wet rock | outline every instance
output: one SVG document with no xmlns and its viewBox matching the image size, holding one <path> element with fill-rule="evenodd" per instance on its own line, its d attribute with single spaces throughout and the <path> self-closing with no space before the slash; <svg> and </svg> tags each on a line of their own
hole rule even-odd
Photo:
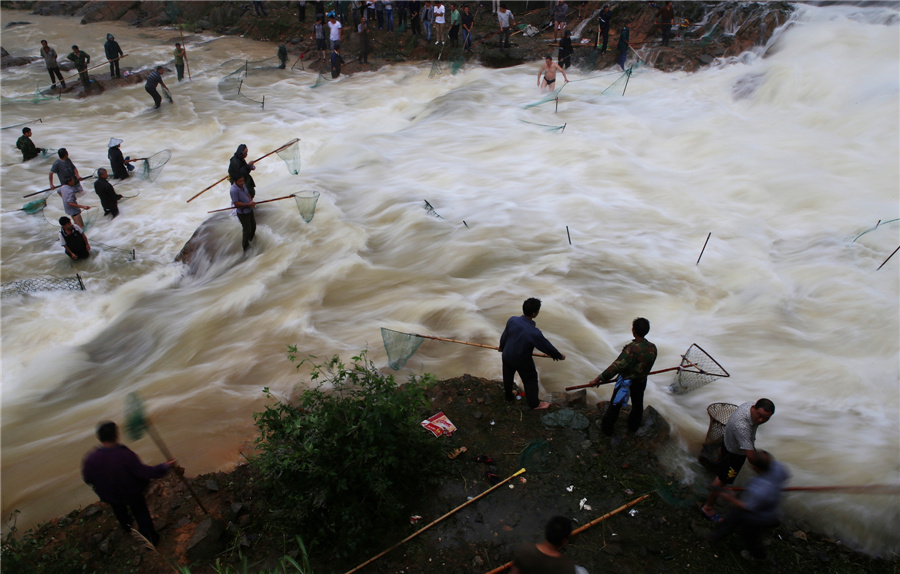
<svg viewBox="0 0 900 574">
<path fill-rule="evenodd" d="M 99 545 L 98 548 L 101 553 L 108 555 L 110 554 L 110 543 L 108 539 L 104 539 Z"/>
<path fill-rule="evenodd" d="M 641 425 L 635 434 L 642 439 L 649 441 L 650 445 L 649 451 L 654 451 L 661 447 L 669 437 L 671 432 L 671 428 L 669 424 L 654 407 L 649 406 L 644 409 Z"/>
<path fill-rule="evenodd" d="M 224 522 L 212 518 L 208 518 L 197 525 L 192 537 L 188 544 L 186 552 L 186 557 L 191 561 L 196 561 L 211 560 L 217 555 L 225 550 L 227 546 L 225 538 L 223 535 L 226 531 L 226 526 Z"/>
<path fill-rule="evenodd" d="M 106 21 L 116 21 L 131 9 L 131 3 L 127 2 L 89 2 L 75 12 L 75 16 L 82 16 L 80 24 L 85 24 Z"/>
<path fill-rule="evenodd" d="M 202 19 L 197 22 L 197 26 L 203 30 L 208 30 L 212 28 L 213 28 L 213 24 L 208 20 L 204 19 Z"/>
<path fill-rule="evenodd" d="M 189 524 L 193 521 L 190 517 L 183 517 L 177 521 L 177 526 L 180 528 Z"/>
<path fill-rule="evenodd" d="M 30 25 L 31 23 L 32 22 L 22 21 L 15 21 L 7 24 L 4 28 L 9 28 L 17 26 Z"/>
<path fill-rule="evenodd" d="M 90 518 L 95 516 L 101 512 L 101 508 L 96 505 L 91 505 L 84 513 L 84 518 Z"/>
<path fill-rule="evenodd" d="M 216 481 L 211 479 L 206 481 L 206 487 L 209 492 L 217 492 L 219 491 L 219 487 Z"/>
<path fill-rule="evenodd" d="M 571 408 L 578 408 L 586 406 L 587 395 L 586 394 L 586 388 L 571 392 L 554 392 L 551 396 L 551 403 L 558 404 Z"/>
</svg>

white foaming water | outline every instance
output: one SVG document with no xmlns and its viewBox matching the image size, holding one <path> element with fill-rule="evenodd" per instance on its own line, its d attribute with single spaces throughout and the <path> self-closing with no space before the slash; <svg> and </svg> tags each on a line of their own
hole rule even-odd
<svg viewBox="0 0 900 574">
<path fill-rule="evenodd" d="M 154 112 L 142 85 L 108 90 L 100 96 L 34 105 L 3 101 L 2 126 L 42 117 L 32 128 L 37 146 L 67 148 L 83 175 L 105 164 L 108 138 L 124 138 L 123 152 L 137 158 L 168 147 L 173 157 L 156 183 L 129 180 L 121 218 L 97 221 L 87 232 L 90 240 L 138 252 L 135 263 L 109 253 L 71 265 L 55 243 L 56 227 L 23 212 L 2 215 L 2 281 L 82 274 L 88 290 L 7 297 L 2 301 L 2 511 L 23 510 L 21 526 L 96 500 L 79 475 L 80 458 L 91 448 L 96 421 L 123 418 L 124 396 L 139 390 L 161 434 L 191 474 L 230 467 L 254 435 L 250 413 L 264 405 L 263 386 L 285 396 L 304 379 L 285 358 L 286 344 L 297 344 L 302 354 L 351 356 L 367 346 L 377 365 L 387 365 L 378 327 L 496 345 L 505 320 L 531 295 L 544 299 L 538 324 L 568 360 L 538 364 L 547 391 L 586 382 L 610 362 L 629 337 L 631 319 L 646 316 L 660 353 L 656 368 L 675 366 L 692 342 L 706 348 L 733 376 L 684 396 L 668 394 L 669 375 L 651 378 L 646 400 L 666 416 L 688 452 L 675 462 L 692 479 L 690 463 L 707 428 L 706 404 L 772 398 L 778 412 L 760 431 L 758 444 L 789 464 L 796 485 L 898 483 L 900 442 L 898 260 L 874 271 L 900 242 L 896 221 L 852 241 L 861 232 L 898 215 L 900 44 L 896 6 L 803 8 L 766 59 L 751 54 L 692 75 L 643 70 L 630 79 L 625 97 L 600 95 L 616 74 L 568 85 L 561 94 L 558 115 L 551 104 L 522 109 L 541 97 L 534 86 L 537 63 L 498 71 L 471 66 L 429 79 L 431 64 L 395 66 L 312 87 L 316 73 L 269 69 L 252 74 L 243 87 L 250 97 L 266 96 L 265 110 L 222 96 L 217 81 L 237 67 L 233 58 L 259 60 L 275 54 L 275 46 L 237 38 L 209 39 L 190 48 L 192 83 L 166 78 L 176 102 Z M 302 171 L 293 177 L 275 155 L 259 163 L 258 200 L 314 188 L 322 191 L 314 221 L 306 225 L 290 200 L 259 207 L 257 240 L 246 258 L 240 252 L 240 224 L 230 216 L 205 212 L 230 204 L 224 183 L 189 204 L 185 200 L 222 176 L 237 145 L 246 142 L 253 159 L 296 137 L 301 138 Z M 30 20 L 34 24 L 4 30 L 3 46 L 14 55 L 35 54 L 43 37 L 63 55 L 74 40 L 100 62 L 105 34 L 112 31 L 136 68 L 169 61 L 177 33 L 107 24 L 73 26 L 73 20 L 3 11 L 3 21 Z M 850 543 L 878 553 L 900 549 L 898 497 L 801 494 L 789 497 L 791 513 Z M 490 351 L 427 340 L 398 376 L 429 371 L 443 378 L 463 374 L 500 378 L 500 356 Z M 2 130 L 2 210 L 20 209 L 24 193 L 47 187 L 48 160 L 16 165 L 18 129 Z M 3 97 L 28 98 L 46 70 L 39 62 L 2 72 Z M 196 228 L 210 217 L 215 240 L 191 270 L 171 261 Z M 144 438 L 132 445 L 146 461 L 162 457 Z M 56 195 L 44 211 L 49 222 L 63 214 Z M 567 126 L 561 134 L 520 121 Z M 713 235 L 699 266 L 694 264 L 708 232 Z M 444 220 L 430 216 L 423 207 L 427 198 Z M 90 185 L 82 201 L 100 207 Z M 571 80 L 589 77 L 573 68 Z"/>
</svg>

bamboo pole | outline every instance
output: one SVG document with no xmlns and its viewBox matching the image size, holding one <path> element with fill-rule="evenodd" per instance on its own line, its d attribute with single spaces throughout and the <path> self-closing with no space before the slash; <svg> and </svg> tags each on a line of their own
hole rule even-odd
<svg viewBox="0 0 900 574">
<path fill-rule="evenodd" d="M 26 198 L 46 192 L 51 191 L 56 188 L 51 187 L 39 191 L 30 193 L 23 196 L 25 198 Z M 78 182 L 93 178 L 94 174 L 89 176 L 78 178 Z M 59 185 L 55 187 L 60 187 Z"/>
<path fill-rule="evenodd" d="M 267 200 L 253 202 L 257 205 L 272 202 L 278 201 L 294 197 L 296 195 L 292 194 L 290 195 L 281 197 Z M 235 209 L 235 206 L 230 207 L 208 211 L 208 213 L 213 213 Z"/>
<path fill-rule="evenodd" d="M 424 335 L 416 334 L 412 335 L 422 338 L 467 345 L 496 350 L 500 351 L 499 347 L 488 345 L 464 341 L 445 338 Z M 533 353 L 533 356 L 539 357 L 550 358 L 550 356 L 542 353 Z"/>
<path fill-rule="evenodd" d="M 900 246 L 898 246 L 898 248 L 893 251 L 882 263 L 876 270 L 877 271 L 881 269 L 897 252 L 899 249 L 900 251 Z"/>
<path fill-rule="evenodd" d="M 88 68 L 84 70 L 85 73 L 89 71 L 100 67 L 110 63 L 111 62 L 121 59 L 128 56 L 128 53 L 121 56 L 111 60 L 107 60 L 101 63 L 94 66 Z M 83 72 L 79 72 L 71 76 L 66 78 L 62 81 L 70 80 L 75 78 L 79 76 Z"/>
<path fill-rule="evenodd" d="M 482 493 L 457 507 L 399 542 L 349 571 L 345 574 L 352 574 L 410 540 L 439 522 L 479 499 L 498 488 L 513 478 L 526 472 L 526 469 L 522 468 L 514 474 L 498 483 Z"/>
<path fill-rule="evenodd" d="M 294 138 L 294 139 L 274 150 L 268 153 L 253 161 L 252 163 L 256 163 L 269 156 L 290 146 L 299 141 L 299 138 Z M 206 188 L 201 191 L 186 201 L 189 203 L 213 187 L 226 180 L 229 176 L 227 175 L 222 178 Z"/>
<path fill-rule="evenodd" d="M 703 247 L 697 261 L 695 265 L 699 265 L 700 259 L 701 259 L 709 240 L 711 236 L 711 232 L 709 232 Z"/>
<path fill-rule="evenodd" d="M 146 420 L 146 430 L 168 461 L 174 459 L 174 458 L 149 420 Z M 201 501 L 197 496 L 192 487 L 182 474 L 176 473 L 187 488 L 191 495 L 197 502 L 203 512 L 209 516 L 210 514 Z"/>
<path fill-rule="evenodd" d="M 575 535 L 607 519 L 612 516 L 621 512 L 637 504 L 650 497 L 650 494 L 646 494 L 592 521 L 572 531 L 570 537 Z M 511 561 L 503 565 L 490 571 L 485 574 L 498 574 L 512 567 L 513 562 Z"/>
</svg>

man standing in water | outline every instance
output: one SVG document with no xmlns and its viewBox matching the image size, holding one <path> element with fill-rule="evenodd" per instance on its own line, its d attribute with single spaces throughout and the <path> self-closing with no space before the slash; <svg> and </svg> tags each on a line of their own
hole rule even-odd
<svg viewBox="0 0 900 574">
<path fill-rule="evenodd" d="M 77 202 L 74 176 L 68 175 L 64 177 L 64 183 L 60 188 L 58 192 L 62 198 L 63 205 L 65 213 L 70 216 L 79 227 L 84 228 L 84 223 L 81 214 L 81 209 L 88 210 L 92 207 L 85 205 L 81 205 Z"/>
<path fill-rule="evenodd" d="M 121 78 L 121 74 L 120 70 L 119 61 L 124 54 L 119 45 L 115 40 L 113 34 L 107 34 L 107 41 L 104 46 L 106 56 L 110 65 L 110 78 Z"/>
<path fill-rule="evenodd" d="M 499 344 L 499 350 L 502 354 L 502 367 L 505 399 L 510 402 L 515 399 L 514 375 L 518 372 L 524 387 L 528 406 L 532 409 L 548 409 L 549 403 L 539 400 L 538 377 L 532 354 L 535 347 L 555 360 L 565 360 L 565 355 L 559 352 L 543 335 L 536 325 L 534 320 L 540 312 L 541 300 L 529 297 L 522 305 L 523 315 L 509 318 Z"/>
<path fill-rule="evenodd" d="M 90 247 L 88 239 L 81 228 L 77 226 L 66 216 L 61 216 L 59 222 L 61 227 L 59 233 L 59 242 L 68 256 L 74 260 L 85 259 L 89 257 Z"/>
<path fill-rule="evenodd" d="M 240 144 L 230 161 L 228 172 L 232 182 L 236 182 L 238 178 L 244 178 L 247 190 L 251 199 L 255 197 L 255 183 L 250 172 L 256 169 L 254 163 L 245 161 L 249 151 L 248 147 L 244 144 Z"/>
<path fill-rule="evenodd" d="M 116 193 L 114 187 L 108 180 L 108 171 L 103 167 L 98 170 L 98 178 L 94 185 L 95 192 L 101 200 L 101 204 L 104 210 L 104 215 L 112 214 L 113 218 L 117 217 L 119 214 L 117 203 L 123 196 Z"/>
<path fill-rule="evenodd" d="M 56 89 L 56 84 L 57 78 L 61 83 L 62 90 L 66 90 L 66 84 L 60 71 L 57 59 L 58 56 L 56 51 L 48 45 L 47 40 L 41 40 L 42 47 L 39 54 L 44 58 L 46 66 L 52 82 L 52 88 Z"/>
<path fill-rule="evenodd" d="M 630 20 L 626 19 L 620 32 L 617 47 L 618 53 L 616 63 L 621 67 L 624 72 L 625 69 L 625 64 L 629 47 L 630 33 L 628 26 Z"/>
<path fill-rule="evenodd" d="M 72 52 L 66 57 L 75 64 L 76 70 L 78 71 L 84 90 L 90 89 L 90 79 L 87 71 L 90 61 L 90 55 L 85 52 L 81 51 L 77 45 L 72 45 Z"/>
<path fill-rule="evenodd" d="M 153 466 L 144 465 L 136 454 L 127 447 L 119 443 L 119 434 L 117 425 L 110 421 L 99 424 L 96 434 L 101 445 L 87 455 L 83 461 L 82 474 L 84 482 L 91 486 L 102 502 L 109 504 L 123 529 L 127 532 L 131 531 L 133 522 L 137 520 L 138 532 L 156 547 L 159 541 L 159 536 L 155 529 L 143 494 L 151 479 L 161 478 L 177 465 L 175 459 Z"/>
<path fill-rule="evenodd" d="M 187 59 L 186 50 L 180 43 L 176 43 L 173 53 L 174 57 L 174 63 L 176 70 L 177 81 L 182 81 L 184 76 L 185 64 L 185 60 Z"/>
<path fill-rule="evenodd" d="M 57 153 L 59 157 L 52 165 L 50 169 L 49 176 L 50 190 L 56 189 L 53 180 L 54 173 L 58 176 L 61 184 L 65 183 L 69 177 L 74 177 L 75 182 L 74 187 L 76 193 L 81 193 L 83 189 L 80 182 L 81 179 L 78 170 L 70 159 L 66 148 L 60 148 Z"/>
<path fill-rule="evenodd" d="M 150 73 L 145 84 L 145 91 L 150 94 L 154 101 L 154 108 L 156 109 L 160 108 L 162 99 L 157 89 L 157 85 L 162 85 L 163 89 L 168 89 L 162 78 L 162 74 L 166 71 L 163 66 L 157 66 L 155 70 Z"/>
<path fill-rule="evenodd" d="M 22 134 L 16 143 L 16 147 L 23 153 L 23 162 L 28 161 L 40 155 L 41 149 L 36 147 L 31 139 L 32 131 L 28 126 L 22 129 Z"/>
<path fill-rule="evenodd" d="M 645 338 L 650 329 L 649 321 L 644 318 L 636 318 L 632 324 L 632 332 L 634 339 L 624 347 L 618 358 L 590 383 L 594 385 L 612 382 L 615 376 L 616 384 L 606 412 L 602 420 L 601 429 L 608 436 L 612 436 L 614 426 L 621 409 L 627 402 L 630 394 L 632 409 L 628 418 L 628 432 L 636 432 L 642 421 L 643 397 L 647 382 L 647 378 L 657 357 L 657 347 Z"/>
<path fill-rule="evenodd" d="M 545 58 L 545 62 L 539 70 L 537 82 L 542 92 L 545 87 L 552 92 L 555 89 L 556 73 L 559 72 L 563 75 L 565 82 L 569 83 L 564 69 L 554 62 L 551 55 L 547 55 Z M 543 74 L 543 82 L 541 77 Z"/>
<path fill-rule="evenodd" d="M 242 248 L 245 252 L 249 247 L 251 241 L 255 238 L 256 225 L 254 212 L 253 210 L 256 206 L 245 184 L 245 178 L 239 175 L 234 181 L 230 190 L 230 195 L 238 218 L 242 227 Z"/>
<path fill-rule="evenodd" d="M 723 486 L 732 484 L 743 466 L 745 460 L 750 460 L 751 464 L 755 464 L 759 453 L 755 448 L 756 433 L 759 426 L 767 422 L 775 412 L 775 404 L 767 398 L 761 398 L 756 403 L 746 402 L 739 406 L 737 410 L 732 413 L 725 427 L 724 440 L 724 447 L 721 454 L 716 477 L 712 484 L 712 489 L 705 503 L 700 509 L 702 514 L 709 520 L 715 522 L 721 522 L 721 516 L 715 511 L 714 504 L 720 494 L 720 490 Z"/>
</svg>

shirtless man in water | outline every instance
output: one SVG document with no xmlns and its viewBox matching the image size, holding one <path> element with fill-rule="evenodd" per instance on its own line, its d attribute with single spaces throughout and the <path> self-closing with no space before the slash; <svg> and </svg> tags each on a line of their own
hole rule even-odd
<svg viewBox="0 0 900 574">
<path fill-rule="evenodd" d="M 563 76 L 566 83 L 569 83 L 564 69 L 557 64 L 553 62 L 552 56 L 547 55 L 544 63 L 540 69 L 538 75 L 538 84 L 542 91 L 544 87 L 548 88 L 551 92 L 555 89 L 554 85 L 556 80 L 556 72 L 559 71 Z M 541 77 L 543 74 L 543 83 Z"/>
</svg>

